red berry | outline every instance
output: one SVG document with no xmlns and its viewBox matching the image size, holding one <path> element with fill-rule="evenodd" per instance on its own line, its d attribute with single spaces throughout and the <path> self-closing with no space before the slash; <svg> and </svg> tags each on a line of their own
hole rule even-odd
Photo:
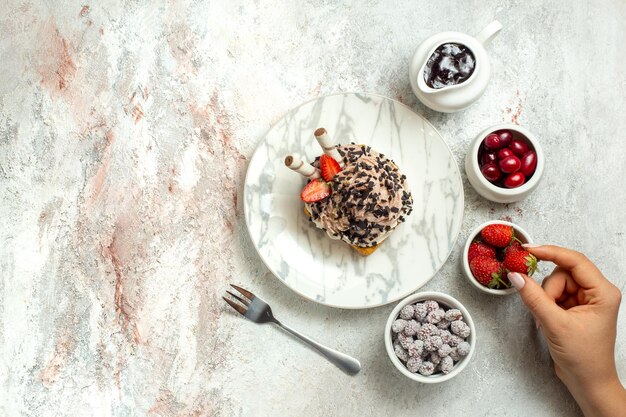
<svg viewBox="0 0 626 417">
<path fill-rule="evenodd" d="M 508 251 L 503 262 L 504 268 L 510 272 L 517 272 L 526 274 L 530 276 L 536 271 L 537 265 L 537 258 L 525 250 L 518 250 L 514 251 Z"/>
<path fill-rule="evenodd" d="M 487 149 L 492 150 L 497 150 L 501 148 L 502 148 L 502 143 L 499 136 L 497 134 L 493 133 L 487 136 L 484 140 L 484 144 Z"/>
<path fill-rule="evenodd" d="M 329 184 L 321 179 L 314 179 L 307 184 L 304 188 L 301 193 L 301 198 L 303 202 L 310 203 L 316 202 L 322 200 L 330 195 L 331 191 Z"/>
<path fill-rule="evenodd" d="M 512 139 L 512 135 L 510 131 L 508 130 L 503 130 L 496 132 L 498 135 L 501 141 L 503 147 L 508 147 Z"/>
<path fill-rule="evenodd" d="M 513 173 L 519 170 L 521 166 L 521 160 L 516 156 L 513 155 L 499 161 L 499 166 L 501 171 L 508 174 Z"/>
<path fill-rule="evenodd" d="M 486 179 L 491 182 L 495 182 L 499 180 L 501 177 L 501 172 L 497 165 L 494 163 L 488 163 L 481 168 L 481 172 Z"/>
<path fill-rule="evenodd" d="M 503 248 L 509 245 L 514 236 L 514 232 L 512 227 L 504 224 L 492 224 L 487 226 L 481 230 L 481 236 L 484 242 L 496 247 Z"/>
<path fill-rule="evenodd" d="M 505 258 L 509 253 L 524 250 L 521 244 L 518 240 L 513 240 L 509 246 L 505 248 L 504 253 Z"/>
<path fill-rule="evenodd" d="M 513 153 L 519 157 L 523 156 L 525 153 L 529 151 L 529 147 L 528 147 L 527 143 L 522 140 L 518 139 L 513 139 L 510 144 L 509 148 Z"/>
<path fill-rule="evenodd" d="M 501 285 L 508 288 L 508 285 L 502 280 L 503 266 L 500 262 L 495 259 L 484 256 L 476 256 L 470 263 L 470 270 L 477 281 L 483 285 L 492 288 L 500 288 Z"/>
<path fill-rule="evenodd" d="M 483 166 L 489 163 L 496 163 L 497 161 L 497 156 L 495 152 L 486 152 L 481 155 L 480 162 L 481 162 L 481 166 Z"/>
<path fill-rule="evenodd" d="M 525 177 L 523 173 L 521 172 L 516 172 L 507 176 L 504 180 L 504 186 L 507 188 L 515 188 L 520 186 L 524 184 L 525 182 Z"/>
<path fill-rule="evenodd" d="M 320 168 L 323 178 L 327 181 L 331 181 L 336 174 L 342 170 L 338 162 L 333 158 L 327 154 L 323 154 L 320 158 L 319 162 Z"/>
<path fill-rule="evenodd" d="M 499 150 L 497 155 L 498 159 L 502 160 L 508 158 L 506 157 L 512 156 L 514 155 L 512 151 L 511 150 L 507 148 L 504 148 Z"/>
<path fill-rule="evenodd" d="M 468 261 L 470 261 L 477 256 L 483 256 L 495 259 L 496 257 L 496 252 L 495 248 L 489 245 L 482 242 L 472 242 L 468 250 Z"/>
<path fill-rule="evenodd" d="M 537 162 L 537 156 L 536 152 L 531 150 L 527 152 L 522 156 L 521 161 L 521 166 L 520 170 L 526 177 L 530 177 L 534 172 L 536 168 Z"/>
</svg>

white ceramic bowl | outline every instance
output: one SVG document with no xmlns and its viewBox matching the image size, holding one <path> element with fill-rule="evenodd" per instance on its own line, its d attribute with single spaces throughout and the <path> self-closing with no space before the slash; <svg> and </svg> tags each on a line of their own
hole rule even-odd
<svg viewBox="0 0 626 417">
<path fill-rule="evenodd" d="M 407 377 L 415 381 L 426 383 L 439 383 L 449 380 L 459 374 L 467 365 L 470 361 L 474 353 L 477 338 L 474 323 L 469 313 L 463 305 L 456 299 L 448 295 L 437 292 L 422 292 L 411 295 L 398 303 L 391 313 L 386 324 L 384 337 L 386 350 L 391 361 L 398 370 Z M 395 354 L 392 342 L 392 332 L 391 327 L 394 321 L 398 318 L 400 311 L 404 306 L 426 300 L 434 300 L 443 305 L 449 308 L 454 308 L 458 309 L 462 312 L 464 321 L 469 325 L 471 332 L 470 336 L 466 340 L 470 345 L 470 352 L 458 362 L 454 366 L 453 370 L 447 374 L 440 373 L 429 376 L 425 376 L 418 373 L 411 373 L 399 359 Z"/>
<path fill-rule="evenodd" d="M 467 153 L 465 163 L 466 173 L 469 181 L 475 190 L 482 196 L 492 201 L 499 203 L 509 203 L 521 200 L 527 197 L 538 185 L 543 174 L 545 158 L 541 147 L 536 137 L 528 130 L 520 126 L 512 124 L 500 124 L 490 127 L 479 134 L 471 144 Z M 537 155 L 537 165 L 534 173 L 529 181 L 519 187 L 511 189 L 503 188 L 489 182 L 481 173 L 478 158 L 478 153 L 482 142 L 487 135 L 496 131 L 505 129 L 510 130 L 514 139 L 522 139 L 534 149 Z"/>
<path fill-rule="evenodd" d="M 489 221 L 482 224 L 475 228 L 470 234 L 467 239 L 464 247 L 462 259 L 464 274 L 473 286 L 483 292 L 494 295 L 509 295 L 515 292 L 517 290 L 513 287 L 506 289 L 491 289 L 478 282 L 474 277 L 470 269 L 468 259 L 469 246 L 480 233 L 484 227 L 493 224 L 503 224 L 512 226 L 515 232 L 515 237 L 519 239 L 522 243 L 533 243 L 533 242 L 530 236 L 524 229 L 517 225 L 506 221 L 494 220 L 496 221 Z"/>
</svg>

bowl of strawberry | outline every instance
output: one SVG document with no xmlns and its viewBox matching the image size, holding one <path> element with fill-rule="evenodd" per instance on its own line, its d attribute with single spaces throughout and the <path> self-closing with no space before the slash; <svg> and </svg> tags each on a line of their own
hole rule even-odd
<svg viewBox="0 0 626 417">
<path fill-rule="evenodd" d="M 533 242 L 527 232 L 519 226 L 505 221 L 489 221 L 479 226 L 470 233 L 464 248 L 463 259 L 463 267 L 465 275 L 474 286 L 483 292 L 495 295 L 509 295 L 515 291 L 507 277 L 508 272 L 517 272 L 524 273 L 530 276 L 534 273 L 537 267 L 537 259 L 520 245 Z"/>
<path fill-rule="evenodd" d="M 480 133 L 473 141 L 467 154 L 465 163 L 466 173 L 471 184 L 478 193 L 489 200 L 500 203 L 508 203 L 520 200 L 528 196 L 538 185 L 543 173 L 544 165 L 544 154 L 538 141 L 532 133 L 523 127 L 512 124 L 500 124 L 489 128 Z"/>
</svg>

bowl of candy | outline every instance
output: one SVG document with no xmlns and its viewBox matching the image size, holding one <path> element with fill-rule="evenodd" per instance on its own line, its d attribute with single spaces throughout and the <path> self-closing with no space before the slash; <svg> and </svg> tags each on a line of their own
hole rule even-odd
<svg viewBox="0 0 626 417">
<path fill-rule="evenodd" d="M 385 327 L 385 342 L 386 350 L 392 363 L 402 374 L 415 381 L 426 383 L 438 383 L 446 381 L 459 374 L 468 364 L 474 352 L 476 340 L 475 326 L 470 314 L 460 302 L 451 296 L 437 292 L 422 292 L 410 296 L 401 301 L 391 313 Z"/>
<path fill-rule="evenodd" d="M 466 156 L 465 167 L 469 182 L 478 193 L 489 200 L 500 203 L 510 203 L 526 198 L 538 185 L 542 176 L 545 162 L 544 154 L 536 137 L 528 130 L 520 126 L 512 124 L 499 124 L 486 129 L 477 136 L 472 143 Z"/>
</svg>

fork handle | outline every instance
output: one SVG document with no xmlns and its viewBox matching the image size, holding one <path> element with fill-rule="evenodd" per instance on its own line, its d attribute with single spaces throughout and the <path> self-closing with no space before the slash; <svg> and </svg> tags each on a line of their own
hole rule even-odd
<svg viewBox="0 0 626 417">
<path fill-rule="evenodd" d="M 275 323 L 283 329 L 297 337 L 311 346 L 329 361 L 349 375 L 355 375 L 359 373 L 361 369 L 361 365 L 358 360 L 350 356 L 325 346 L 315 341 L 295 330 L 283 324 L 276 320 Z"/>
</svg>

